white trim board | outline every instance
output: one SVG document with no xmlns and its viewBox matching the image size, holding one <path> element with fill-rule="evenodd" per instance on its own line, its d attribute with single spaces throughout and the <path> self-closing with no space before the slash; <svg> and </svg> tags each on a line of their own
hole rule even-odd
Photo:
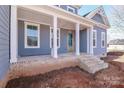
<svg viewBox="0 0 124 93">
<path fill-rule="evenodd" d="M 24 22 L 25 29 L 24 30 L 24 44 L 25 48 L 40 48 L 40 24 L 32 23 L 28 22 Z M 27 43 L 27 25 L 30 25 L 37 26 L 38 36 L 38 41 L 36 42 L 38 42 L 37 46 L 28 46 Z"/>
<path fill-rule="evenodd" d="M 73 7 L 67 6 L 67 11 L 68 11 L 72 13 L 71 11 L 68 10 L 70 9 L 74 11 L 72 12 L 75 13 L 75 9 Z"/>
<path fill-rule="evenodd" d="M 53 38 L 53 33 L 51 32 L 53 28 L 54 27 L 50 27 L 50 48 L 52 48 L 52 43 L 51 39 Z M 57 28 L 57 33 L 59 33 L 59 37 L 56 38 L 59 39 L 58 45 L 57 48 L 60 48 L 60 36 L 61 38 L 60 31 L 61 31 L 60 28 Z"/>
<path fill-rule="evenodd" d="M 94 35 L 95 32 L 95 39 L 93 38 L 94 36 L 92 36 L 93 40 L 95 40 L 95 47 L 94 45 L 93 48 L 97 48 L 97 30 L 93 30 L 93 34 L 91 35 Z"/>
<path fill-rule="evenodd" d="M 90 51 L 90 40 L 89 42 L 90 38 L 90 32 L 88 31 L 90 31 L 88 27 L 87 30 L 87 52 L 89 55 Z"/>
<path fill-rule="evenodd" d="M 105 39 L 107 37 L 105 36 L 105 32 L 101 32 L 101 48 L 105 48 L 106 44 L 105 40 L 106 41 Z M 102 46 L 102 40 L 104 40 L 104 46 Z"/>
</svg>

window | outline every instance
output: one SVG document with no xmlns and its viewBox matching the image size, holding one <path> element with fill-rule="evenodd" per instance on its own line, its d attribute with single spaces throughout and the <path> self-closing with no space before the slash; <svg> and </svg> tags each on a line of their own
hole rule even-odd
<svg viewBox="0 0 124 93">
<path fill-rule="evenodd" d="M 73 37 L 72 32 L 69 32 L 68 35 L 68 47 L 71 48 L 72 48 L 73 44 L 73 39 L 72 41 Z"/>
<path fill-rule="evenodd" d="M 75 9 L 73 7 L 67 6 L 67 11 L 69 11 L 73 13 L 75 13 Z"/>
<path fill-rule="evenodd" d="M 105 32 L 102 32 L 101 35 L 101 47 L 104 48 L 105 46 Z"/>
<path fill-rule="evenodd" d="M 97 34 L 96 30 L 93 30 L 93 47 L 96 48 L 97 46 Z"/>
<path fill-rule="evenodd" d="M 39 48 L 40 46 L 40 32 L 39 27 L 41 27 L 37 24 L 26 22 L 25 23 L 25 48 Z"/>
<path fill-rule="evenodd" d="M 53 48 L 53 29 L 54 28 L 50 27 L 50 48 Z M 60 48 L 60 30 L 61 29 L 57 28 L 57 47 Z"/>
</svg>

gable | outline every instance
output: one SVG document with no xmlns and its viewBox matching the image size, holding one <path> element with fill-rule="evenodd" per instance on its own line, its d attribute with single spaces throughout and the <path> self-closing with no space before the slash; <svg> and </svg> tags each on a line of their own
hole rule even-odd
<svg viewBox="0 0 124 93">
<path fill-rule="evenodd" d="M 85 17 L 89 19 L 91 19 L 95 21 L 103 24 L 107 26 L 110 26 L 108 19 L 102 6 L 101 6 L 96 9 L 88 13 Z"/>
<path fill-rule="evenodd" d="M 103 19 L 101 15 L 100 14 L 96 14 L 90 19 L 92 19 L 100 23 L 105 24 Z"/>
</svg>

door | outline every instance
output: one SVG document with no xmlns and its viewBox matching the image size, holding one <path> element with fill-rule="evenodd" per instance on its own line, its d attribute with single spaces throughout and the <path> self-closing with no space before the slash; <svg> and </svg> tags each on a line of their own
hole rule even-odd
<svg viewBox="0 0 124 93">
<path fill-rule="evenodd" d="M 9 54 L 10 48 L 10 42 L 9 44 L 10 40 L 9 42 L 10 38 L 10 20 L 9 22 L 10 18 L 10 6 L 6 5 L 0 5 L 0 78 L 1 80 L 6 73 L 9 67 L 9 62 L 10 64 L 9 59 L 10 59 L 9 56 L 10 52 Z"/>
<path fill-rule="evenodd" d="M 67 46 L 68 52 L 73 52 L 74 50 L 74 35 L 72 31 L 69 31 L 67 34 Z"/>
</svg>

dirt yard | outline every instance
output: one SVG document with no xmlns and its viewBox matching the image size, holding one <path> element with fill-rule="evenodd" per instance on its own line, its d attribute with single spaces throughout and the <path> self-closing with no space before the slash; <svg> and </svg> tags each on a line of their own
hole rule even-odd
<svg viewBox="0 0 124 93">
<path fill-rule="evenodd" d="M 9 81 L 6 87 L 12 87 L 17 88 L 15 87 L 24 88 L 43 88 L 49 87 L 58 88 L 64 88 L 62 87 L 70 88 L 74 87 L 87 88 L 92 88 L 109 87 L 124 88 L 124 62 L 122 62 L 122 58 L 123 59 L 121 56 L 123 56 L 124 54 L 124 53 L 120 54 L 112 53 L 109 54 L 108 52 L 108 56 L 105 58 L 103 58 L 105 61 L 109 63 L 109 68 L 102 70 L 93 75 L 86 72 L 78 67 L 74 67 L 66 68 L 58 70 L 52 71 L 42 75 L 42 74 L 34 76 L 26 77 L 22 77 L 15 79 Z M 119 59 L 121 57 L 121 63 L 120 61 L 119 63 Z M 118 59 L 118 61 L 113 61 L 116 59 Z"/>
</svg>

